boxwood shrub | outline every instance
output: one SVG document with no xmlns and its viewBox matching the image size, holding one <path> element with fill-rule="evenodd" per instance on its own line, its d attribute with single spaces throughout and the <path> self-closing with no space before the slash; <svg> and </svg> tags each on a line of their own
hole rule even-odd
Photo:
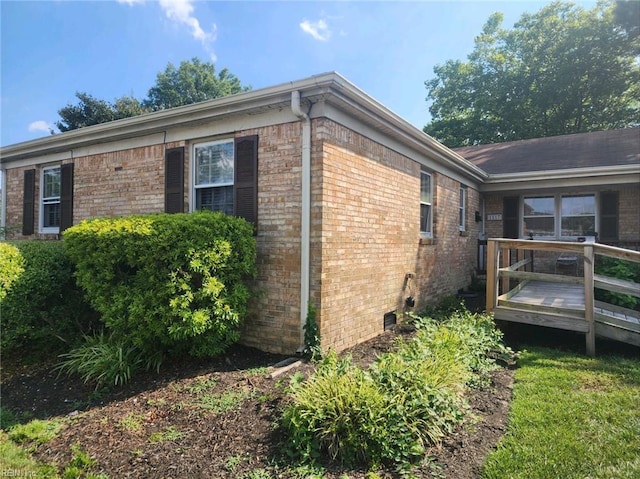
<svg viewBox="0 0 640 479">
<path fill-rule="evenodd" d="M 159 214 L 88 220 L 68 229 L 64 232 L 64 245 L 77 266 L 77 282 L 86 292 L 88 300 L 101 315 L 110 336 L 117 341 L 130 343 L 144 353 L 147 359 L 160 355 L 185 353 L 197 356 L 211 356 L 219 354 L 238 340 L 241 321 L 246 316 L 249 293 L 246 280 L 255 275 L 256 249 L 252 226 L 244 220 L 219 213 L 198 212 L 189 214 Z"/>
<path fill-rule="evenodd" d="M 95 319 L 95 313 L 84 299 L 83 293 L 76 285 L 74 276 L 75 266 L 59 241 L 19 241 L 12 243 L 0 243 L 0 280 L 2 293 L 0 295 L 0 322 L 2 330 L 1 345 L 4 352 L 26 347 L 33 351 L 39 351 L 54 354 L 68 349 L 79 342 L 85 333 L 89 332 Z"/>
</svg>

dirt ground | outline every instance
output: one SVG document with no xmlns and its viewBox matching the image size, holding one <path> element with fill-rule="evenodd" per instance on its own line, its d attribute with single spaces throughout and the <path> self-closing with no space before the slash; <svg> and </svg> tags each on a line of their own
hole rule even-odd
<svg viewBox="0 0 640 479">
<path fill-rule="evenodd" d="M 4 358 L 2 376 L 2 407 L 35 418 L 66 417 L 67 425 L 55 439 L 37 449 L 35 457 L 44 462 L 57 464 L 62 469 L 72 458 L 72 446 L 78 446 L 98 461 L 91 471 L 106 474 L 111 478 L 240 478 L 258 477 L 287 478 L 302 477 L 287 466 L 281 452 L 282 435 L 276 426 L 286 396 L 285 391 L 291 375 L 297 371 L 309 375 L 312 365 L 304 364 L 270 379 L 271 367 L 286 358 L 237 345 L 220 359 L 196 361 L 192 360 L 176 361 L 164 367 L 160 374 L 148 373 L 135 377 L 132 383 L 122 388 L 96 391 L 76 379 L 59 376 L 46 366 L 23 368 Z M 483 391 L 475 391 L 468 397 L 475 418 L 427 453 L 430 460 L 414 469 L 418 478 L 477 479 L 484 457 L 495 445 L 505 430 L 514 372 L 504 367 L 493 374 L 491 386 Z M 390 349 L 396 336 L 410 334 L 405 328 L 385 333 L 348 351 L 359 365 L 367 365 L 379 354 Z M 345 469 L 336 464 L 324 464 L 326 479 L 364 479 L 367 471 Z M 392 471 L 377 471 L 381 478 L 397 477 Z"/>
</svg>

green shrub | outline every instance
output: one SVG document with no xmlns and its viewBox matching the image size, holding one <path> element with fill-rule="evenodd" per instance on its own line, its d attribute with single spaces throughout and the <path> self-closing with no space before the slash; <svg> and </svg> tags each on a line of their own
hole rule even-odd
<svg viewBox="0 0 640 479">
<path fill-rule="evenodd" d="M 313 462 L 323 453 L 346 464 L 367 463 L 378 461 L 381 453 L 379 449 L 387 419 L 385 415 L 385 399 L 383 393 L 365 371 L 353 365 L 350 358 L 338 359 L 336 353 L 332 351 L 320 363 L 314 375 L 304 383 L 292 384 L 291 391 L 292 404 L 284 410 L 283 425 L 289 434 L 288 453 L 292 459 Z"/>
<path fill-rule="evenodd" d="M 619 259 L 598 255 L 595 264 L 595 273 L 613 278 L 640 283 L 640 264 Z M 597 288 L 595 291 L 595 299 L 612 304 L 632 309 L 640 309 L 640 298 L 631 295 L 614 292 Z"/>
<path fill-rule="evenodd" d="M 85 291 L 90 302 L 101 314 L 108 331 L 117 342 L 128 342 L 148 359 L 161 353 L 178 354 L 185 352 L 197 356 L 212 356 L 220 353 L 238 339 L 241 320 L 246 316 L 249 293 L 245 280 L 255 275 L 255 241 L 251 225 L 242 219 L 211 212 L 199 212 L 190 214 L 164 214 L 90 220 L 67 229 L 64 234 L 64 245 L 78 267 L 77 280 Z"/>
<path fill-rule="evenodd" d="M 19 277 L 24 271 L 24 259 L 16 246 L 6 243 L 0 243 L 0 304 L 7 295 L 11 286 Z"/>
<path fill-rule="evenodd" d="M 75 269 L 73 263 L 64 250 L 62 243 L 57 241 L 21 241 L 3 247 L 3 253 L 17 248 L 24 264 L 24 270 L 14 279 L 6 297 L 2 301 L 0 320 L 2 331 L 1 345 L 4 352 L 28 346 L 31 351 L 37 350 L 46 351 L 49 355 L 69 348 L 80 340 L 84 334 L 91 330 L 94 323 L 95 313 L 85 301 L 83 292 L 77 287 L 73 276 Z"/>
</svg>

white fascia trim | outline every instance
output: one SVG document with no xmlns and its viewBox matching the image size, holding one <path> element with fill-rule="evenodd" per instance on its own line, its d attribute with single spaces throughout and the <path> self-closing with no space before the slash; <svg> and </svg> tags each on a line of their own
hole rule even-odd
<svg viewBox="0 0 640 479">
<path fill-rule="evenodd" d="M 625 184 L 640 184 L 640 170 L 637 165 L 614 166 L 542 171 L 538 172 L 512 173 L 508 174 L 492 175 L 479 187 L 482 193 L 516 190 L 527 190 L 545 188 L 557 188 Z"/>
</svg>

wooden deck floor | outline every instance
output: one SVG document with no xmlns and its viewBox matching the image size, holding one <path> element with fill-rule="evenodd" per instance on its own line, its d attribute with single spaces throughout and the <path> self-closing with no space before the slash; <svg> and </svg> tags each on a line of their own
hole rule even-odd
<svg viewBox="0 0 640 479">
<path fill-rule="evenodd" d="M 504 295 L 500 297 L 494 312 L 496 319 L 539 325 L 582 332 L 586 332 L 588 328 L 585 318 L 585 306 L 584 287 L 579 284 L 567 284 L 544 281 L 530 281 L 512 295 Z M 640 346 L 640 313 L 635 311 L 599 302 L 595 302 L 595 309 L 596 335 Z"/>
</svg>

